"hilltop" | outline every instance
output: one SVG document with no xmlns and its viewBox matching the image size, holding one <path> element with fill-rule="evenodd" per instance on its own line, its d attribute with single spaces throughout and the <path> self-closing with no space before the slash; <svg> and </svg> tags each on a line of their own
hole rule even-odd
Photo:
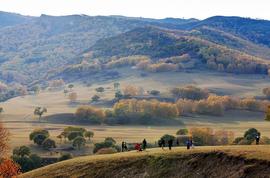
<svg viewBox="0 0 270 178">
<path fill-rule="evenodd" d="M 229 177 L 233 178 L 240 177 L 268 177 L 270 172 L 269 165 L 270 163 L 269 146 L 226 146 L 222 147 L 197 147 L 193 150 L 187 151 L 183 148 L 173 148 L 173 151 L 157 149 L 150 149 L 143 153 L 133 152 L 120 153 L 109 155 L 101 155 L 80 157 L 51 165 L 26 173 L 20 176 L 21 178 L 64 177 L 135 177 L 217 177 Z"/>
</svg>

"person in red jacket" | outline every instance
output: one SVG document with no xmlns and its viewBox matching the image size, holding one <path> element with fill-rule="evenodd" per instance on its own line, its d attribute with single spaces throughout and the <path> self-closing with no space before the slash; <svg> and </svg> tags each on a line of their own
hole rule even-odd
<svg viewBox="0 0 270 178">
<path fill-rule="evenodd" d="M 141 144 L 137 143 L 135 145 L 135 149 L 138 151 L 142 151 L 141 146 Z"/>
</svg>

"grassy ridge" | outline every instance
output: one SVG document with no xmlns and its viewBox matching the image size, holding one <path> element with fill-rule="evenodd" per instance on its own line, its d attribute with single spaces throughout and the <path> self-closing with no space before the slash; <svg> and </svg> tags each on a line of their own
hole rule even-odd
<svg viewBox="0 0 270 178">
<path fill-rule="evenodd" d="M 55 177 L 143 177 L 141 176 L 150 177 L 198 177 L 207 175 L 209 177 L 239 177 L 243 176 L 254 177 L 268 176 L 270 172 L 269 166 L 270 155 L 269 146 L 225 146 L 221 147 L 197 147 L 192 150 L 187 150 L 183 147 L 175 148 L 171 151 L 167 150 L 164 151 L 158 148 L 156 149 L 151 149 L 145 152 L 130 152 L 107 155 L 89 156 L 81 157 L 58 163 L 21 175 L 20 177 L 24 178 Z M 248 175 L 251 170 L 252 172 L 252 176 Z"/>
</svg>

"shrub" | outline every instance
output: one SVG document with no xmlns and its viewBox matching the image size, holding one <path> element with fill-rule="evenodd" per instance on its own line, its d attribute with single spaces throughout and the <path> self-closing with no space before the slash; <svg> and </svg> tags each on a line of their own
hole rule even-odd
<svg viewBox="0 0 270 178">
<path fill-rule="evenodd" d="M 102 142 L 100 143 L 96 143 L 93 151 L 94 153 L 99 152 L 97 151 L 103 148 L 109 148 L 114 146 L 115 145 L 111 142 Z"/>
<path fill-rule="evenodd" d="M 99 149 L 96 153 L 97 154 L 111 154 L 119 152 L 114 148 L 103 148 Z"/>
<path fill-rule="evenodd" d="M 95 136 L 94 135 L 94 132 L 90 131 L 86 131 L 85 133 L 84 131 L 84 137 L 85 137 L 89 138 L 89 141 L 91 137 Z"/>
<path fill-rule="evenodd" d="M 115 143 L 116 145 L 116 141 L 111 137 L 106 137 L 104 141 L 105 142 L 111 142 L 113 146 Z"/>
<path fill-rule="evenodd" d="M 260 136 L 260 132 L 258 132 L 258 130 L 254 128 L 251 128 L 247 130 L 244 134 L 244 138 L 245 138 L 252 143 L 256 138 L 257 134 L 258 135 Z"/>
<path fill-rule="evenodd" d="M 45 140 L 48 138 L 47 136 L 42 134 L 39 134 L 35 136 L 33 140 L 35 144 L 39 145 L 43 145 L 42 144 L 44 141 Z"/>
<path fill-rule="evenodd" d="M 61 155 L 58 159 L 58 161 L 62 161 L 70 159 L 72 159 L 73 155 L 72 157 L 72 154 L 68 153 L 65 153 Z"/>
<path fill-rule="evenodd" d="M 160 94 L 160 91 L 156 90 L 152 90 L 151 89 L 150 94 L 156 96 Z"/>
<path fill-rule="evenodd" d="M 105 91 L 104 87 L 99 87 L 95 89 L 97 92 L 101 92 L 100 93 Z"/>
<path fill-rule="evenodd" d="M 56 148 L 56 145 L 55 141 L 49 138 L 48 138 L 44 140 L 42 144 L 42 146 L 44 149 L 48 149 L 48 150 L 52 148 Z"/>
<path fill-rule="evenodd" d="M 99 101 L 100 97 L 101 96 L 95 95 L 90 99 L 94 102 L 95 102 Z"/>
<path fill-rule="evenodd" d="M 36 154 L 31 154 L 29 157 L 32 161 L 34 165 L 35 168 L 38 168 L 42 166 L 42 161 L 41 157 Z"/>
<path fill-rule="evenodd" d="M 45 137 L 49 137 L 49 132 L 47 130 L 43 129 L 36 129 L 30 133 L 29 138 L 31 140 L 33 140 L 36 135 L 44 135 Z"/>
<path fill-rule="evenodd" d="M 66 127 L 64 130 L 64 132 L 68 133 L 69 132 L 79 132 L 83 133 L 87 131 L 85 130 L 87 129 L 79 127 L 75 127 L 69 126 L 70 127 Z"/>
<path fill-rule="evenodd" d="M 69 132 L 68 136 L 68 140 L 71 141 L 78 137 L 78 136 L 83 137 L 83 133 L 79 131 L 71 131 L 73 132 Z"/>
<path fill-rule="evenodd" d="M 185 129 L 179 129 L 176 133 L 176 135 L 187 135 L 188 133 L 188 129 L 184 128 Z"/>
<path fill-rule="evenodd" d="M 77 136 L 73 141 L 73 147 L 78 148 L 80 150 L 82 146 L 84 146 L 86 142 L 86 140 L 81 136 Z"/>
<path fill-rule="evenodd" d="M 21 146 L 19 147 L 14 149 L 13 151 L 13 155 L 17 155 L 21 157 L 27 156 L 30 155 L 31 152 L 29 147 L 25 146 Z"/>
</svg>

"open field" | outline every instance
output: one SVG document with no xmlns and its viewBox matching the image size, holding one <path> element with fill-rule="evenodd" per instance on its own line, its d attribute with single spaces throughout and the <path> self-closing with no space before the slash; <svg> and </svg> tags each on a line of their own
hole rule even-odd
<svg viewBox="0 0 270 178">
<path fill-rule="evenodd" d="M 139 177 L 143 175 L 148 175 L 145 177 L 164 177 L 184 177 L 188 176 L 195 177 L 203 177 L 205 174 L 208 177 L 255 177 L 269 177 L 270 168 L 269 170 L 270 151 L 269 146 L 216 146 L 210 147 L 197 147 L 191 150 L 187 150 L 183 147 L 179 147 L 175 148 L 171 151 L 158 148 L 154 149 L 149 149 L 144 152 L 136 152 L 116 153 L 116 154 L 80 157 L 51 165 L 38 169 L 22 175 L 19 177 L 28 178 L 35 177 L 35 178 L 46 177 L 108 177 L 109 175 L 113 177 L 119 177 L 126 175 L 125 177 Z"/>
<path fill-rule="evenodd" d="M 73 91 L 77 92 L 78 96 L 78 104 L 70 106 L 68 97 L 64 95 L 63 91 L 43 91 L 37 95 L 29 95 L 22 97 L 16 97 L 0 104 L 4 108 L 4 112 L 0 117 L 6 127 L 10 130 L 11 136 L 11 148 L 21 145 L 31 144 L 28 138 L 29 133 L 35 128 L 47 128 L 54 139 L 68 124 L 57 124 L 44 122 L 39 123 L 33 114 L 33 110 L 37 106 L 47 107 L 48 111 L 47 115 L 62 113 L 74 113 L 76 109 L 79 105 L 90 104 L 89 100 L 95 93 L 95 88 L 99 86 L 106 88 L 101 98 L 105 100 L 110 99 L 114 96 L 113 85 L 114 81 L 101 82 L 97 81 L 89 87 L 79 84 L 75 84 Z M 229 111 L 222 117 L 207 116 L 181 117 L 182 123 L 171 126 L 108 126 L 104 125 L 100 126 L 83 125 L 81 126 L 93 131 L 95 135 L 93 139 L 95 143 L 109 136 L 115 138 L 119 143 L 124 140 L 128 142 L 136 142 L 140 141 L 144 138 L 153 143 L 159 139 L 164 134 L 174 134 L 179 128 L 186 127 L 209 127 L 217 129 L 223 129 L 233 131 L 236 136 L 241 136 L 246 129 L 254 127 L 261 131 L 263 136 L 270 136 L 270 122 L 264 122 L 264 113 L 244 111 Z M 198 70 L 198 73 L 186 73 L 182 72 L 174 73 L 150 74 L 146 77 L 140 77 L 138 71 L 123 68 L 118 71 L 123 74 L 122 78 L 119 80 L 122 86 L 129 84 L 141 86 L 146 90 L 157 89 L 163 92 L 174 86 L 183 86 L 187 84 L 195 84 L 201 87 L 205 87 L 211 90 L 236 96 L 256 96 L 261 95 L 261 88 L 269 86 L 270 80 L 258 75 L 253 76 L 224 74 L 204 71 L 202 76 Z M 130 72 L 125 71 L 130 70 Z"/>
</svg>

